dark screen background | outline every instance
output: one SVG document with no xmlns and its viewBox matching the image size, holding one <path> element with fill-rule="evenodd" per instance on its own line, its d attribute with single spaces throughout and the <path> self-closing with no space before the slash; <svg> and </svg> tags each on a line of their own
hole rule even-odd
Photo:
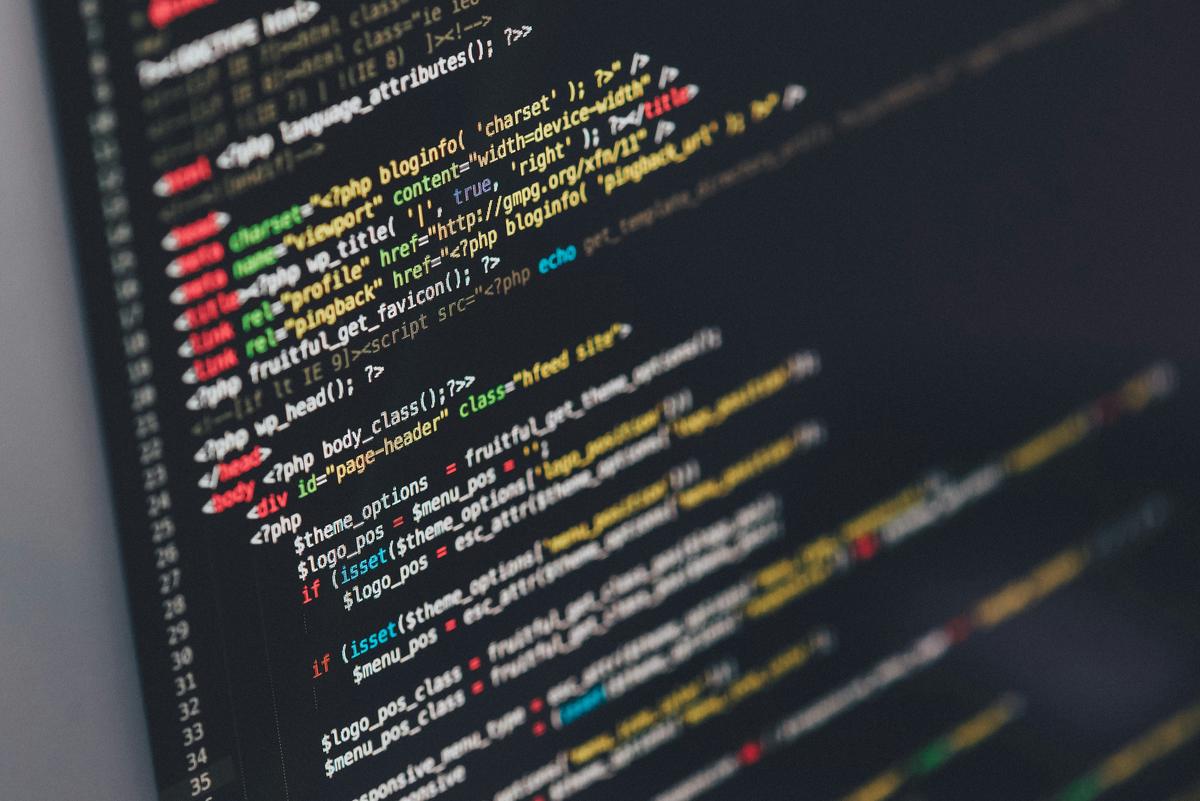
<svg viewBox="0 0 1200 801">
<path fill-rule="evenodd" d="M 721 587 L 734 574 L 783 556 L 936 469 L 960 476 L 1157 363 L 1172 363 L 1177 383 L 1171 396 L 1106 428 L 975 505 L 828 584 L 580 723 L 537 740 L 522 734 L 468 758 L 469 779 L 445 797 L 484 798 L 715 663 L 752 667 L 819 625 L 836 631 L 837 649 L 715 721 L 684 734 L 579 797 L 648 798 L 766 734 L 781 717 L 818 699 L 1150 497 L 1168 498 L 1173 512 L 1155 535 L 1098 564 L 1026 613 L 972 640 L 793 744 L 774 749 L 710 793 L 711 798 L 841 798 L 1009 692 L 1022 698 L 1022 715 L 987 741 L 896 790 L 905 799 L 1045 799 L 1197 699 L 1200 689 L 1195 478 L 1200 465 L 1195 260 L 1200 244 L 1194 8 L 1180 1 L 1131 2 L 858 130 L 840 127 L 830 143 L 534 281 L 528 287 L 380 356 L 387 377 L 329 412 L 269 442 L 281 457 L 364 421 L 383 403 L 458 374 L 479 375 L 482 387 L 620 320 L 636 333 L 594 373 L 576 369 L 492 415 L 393 458 L 363 480 L 323 491 L 304 507 L 305 526 L 333 518 L 420 471 L 442 489 L 441 464 L 463 450 L 710 325 L 722 329 L 722 348 L 654 384 L 655 397 L 685 389 L 711 399 L 803 348 L 820 352 L 822 373 L 572 506 L 564 502 L 488 550 L 456 556 L 450 574 L 417 578 L 404 599 L 434 597 L 535 537 L 552 535 L 688 458 L 716 471 L 803 419 L 821 419 L 829 440 L 662 535 L 677 537 L 767 491 L 782 498 L 786 535 L 722 578 L 714 576 L 622 630 L 626 639 Z M 533 22 L 535 36 L 484 64 L 446 77 L 321 138 L 326 150 L 294 173 L 221 205 L 239 225 L 265 217 L 315 190 L 537 96 L 546 88 L 637 50 L 678 68 L 702 93 L 674 117 L 683 129 L 794 81 L 810 91 L 802 107 L 605 199 L 594 184 L 591 202 L 495 248 L 507 265 L 525 265 L 796 134 L 1053 7 L 1032 0 L 983 8 L 944 2 L 877 4 L 509 3 L 494 10 L 507 23 Z M 254 527 L 239 514 L 216 521 L 197 512 L 208 495 L 193 483 L 197 442 L 174 331 L 157 208 L 133 62 L 130 5 L 103 5 L 151 347 L 200 677 L 215 799 L 352 799 L 425 754 L 544 690 L 548 677 L 523 677 L 475 700 L 437 735 L 326 780 L 319 734 L 375 707 L 443 664 L 459 663 L 540 609 L 569 602 L 579 587 L 558 585 L 501 621 L 446 639 L 432 664 L 356 687 L 343 674 L 313 682 L 308 662 L 379 621 L 380 610 L 300 609 L 291 549 L 245 545 Z M 90 105 L 76 9 L 56 2 L 45 13 L 91 338 L 155 761 L 164 798 L 189 798 L 147 536 L 120 347 L 84 111 Z M 1200 745 L 1187 740 L 1105 794 L 1106 799 L 1166 799 L 1200 779 Z M 177 44 L 242 19 L 250 5 L 229 3 L 196 13 L 171 27 Z M 646 407 L 645 394 L 616 401 L 586 425 L 589 438 Z M 556 661 L 552 673 L 573 672 L 617 645 L 611 639 Z M 657 550 L 647 542 L 611 560 L 612 573 Z"/>
</svg>

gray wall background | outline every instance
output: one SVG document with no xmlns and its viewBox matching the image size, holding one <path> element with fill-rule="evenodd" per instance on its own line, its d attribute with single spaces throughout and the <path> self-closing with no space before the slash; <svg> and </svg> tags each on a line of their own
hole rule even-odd
<svg viewBox="0 0 1200 801">
<path fill-rule="evenodd" d="M 0 455 L 0 797 L 6 801 L 132 801 L 154 798 L 147 741 L 104 472 L 75 281 L 67 237 L 46 84 L 30 0 L 0 1 Z"/>
</svg>

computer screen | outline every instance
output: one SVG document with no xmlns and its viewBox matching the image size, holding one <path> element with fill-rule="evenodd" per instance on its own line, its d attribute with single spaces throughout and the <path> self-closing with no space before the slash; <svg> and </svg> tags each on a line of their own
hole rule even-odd
<svg viewBox="0 0 1200 801">
<path fill-rule="evenodd" d="M 53 0 L 41 9 L 70 205 L 59 225 L 75 244 L 147 725 L 161 801 L 562 801 L 566 799 L 1093 800 L 1183 801 L 1200 797 L 1200 543 L 1196 539 L 1200 466 L 1196 254 L 1200 252 L 1195 7 L 1176 0 L 1014 0 L 1010 2 L 529 2 L 525 0 Z"/>
</svg>

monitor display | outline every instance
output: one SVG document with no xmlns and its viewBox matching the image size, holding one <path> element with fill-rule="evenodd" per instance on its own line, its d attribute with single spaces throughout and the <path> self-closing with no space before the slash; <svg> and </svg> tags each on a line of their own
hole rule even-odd
<svg viewBox="0 0 1200 801">
<path fill-rule="evenodd" d="M 1014 0 L 1010 2 L 530 2 L 526 0 L 56 0 L 43 4 L 43 25 L 71 203 L 60 227 L 75 242 L 144 701 L 161 801 L 488 801 L 796 799 L 839 801 L 1177 801 L 1200 798 L 1200 545 L 1196 537 L 1200 438 L 1196 256 L 1200 248 L 1195 7 L 1170 0 Z"/>
</svg>

